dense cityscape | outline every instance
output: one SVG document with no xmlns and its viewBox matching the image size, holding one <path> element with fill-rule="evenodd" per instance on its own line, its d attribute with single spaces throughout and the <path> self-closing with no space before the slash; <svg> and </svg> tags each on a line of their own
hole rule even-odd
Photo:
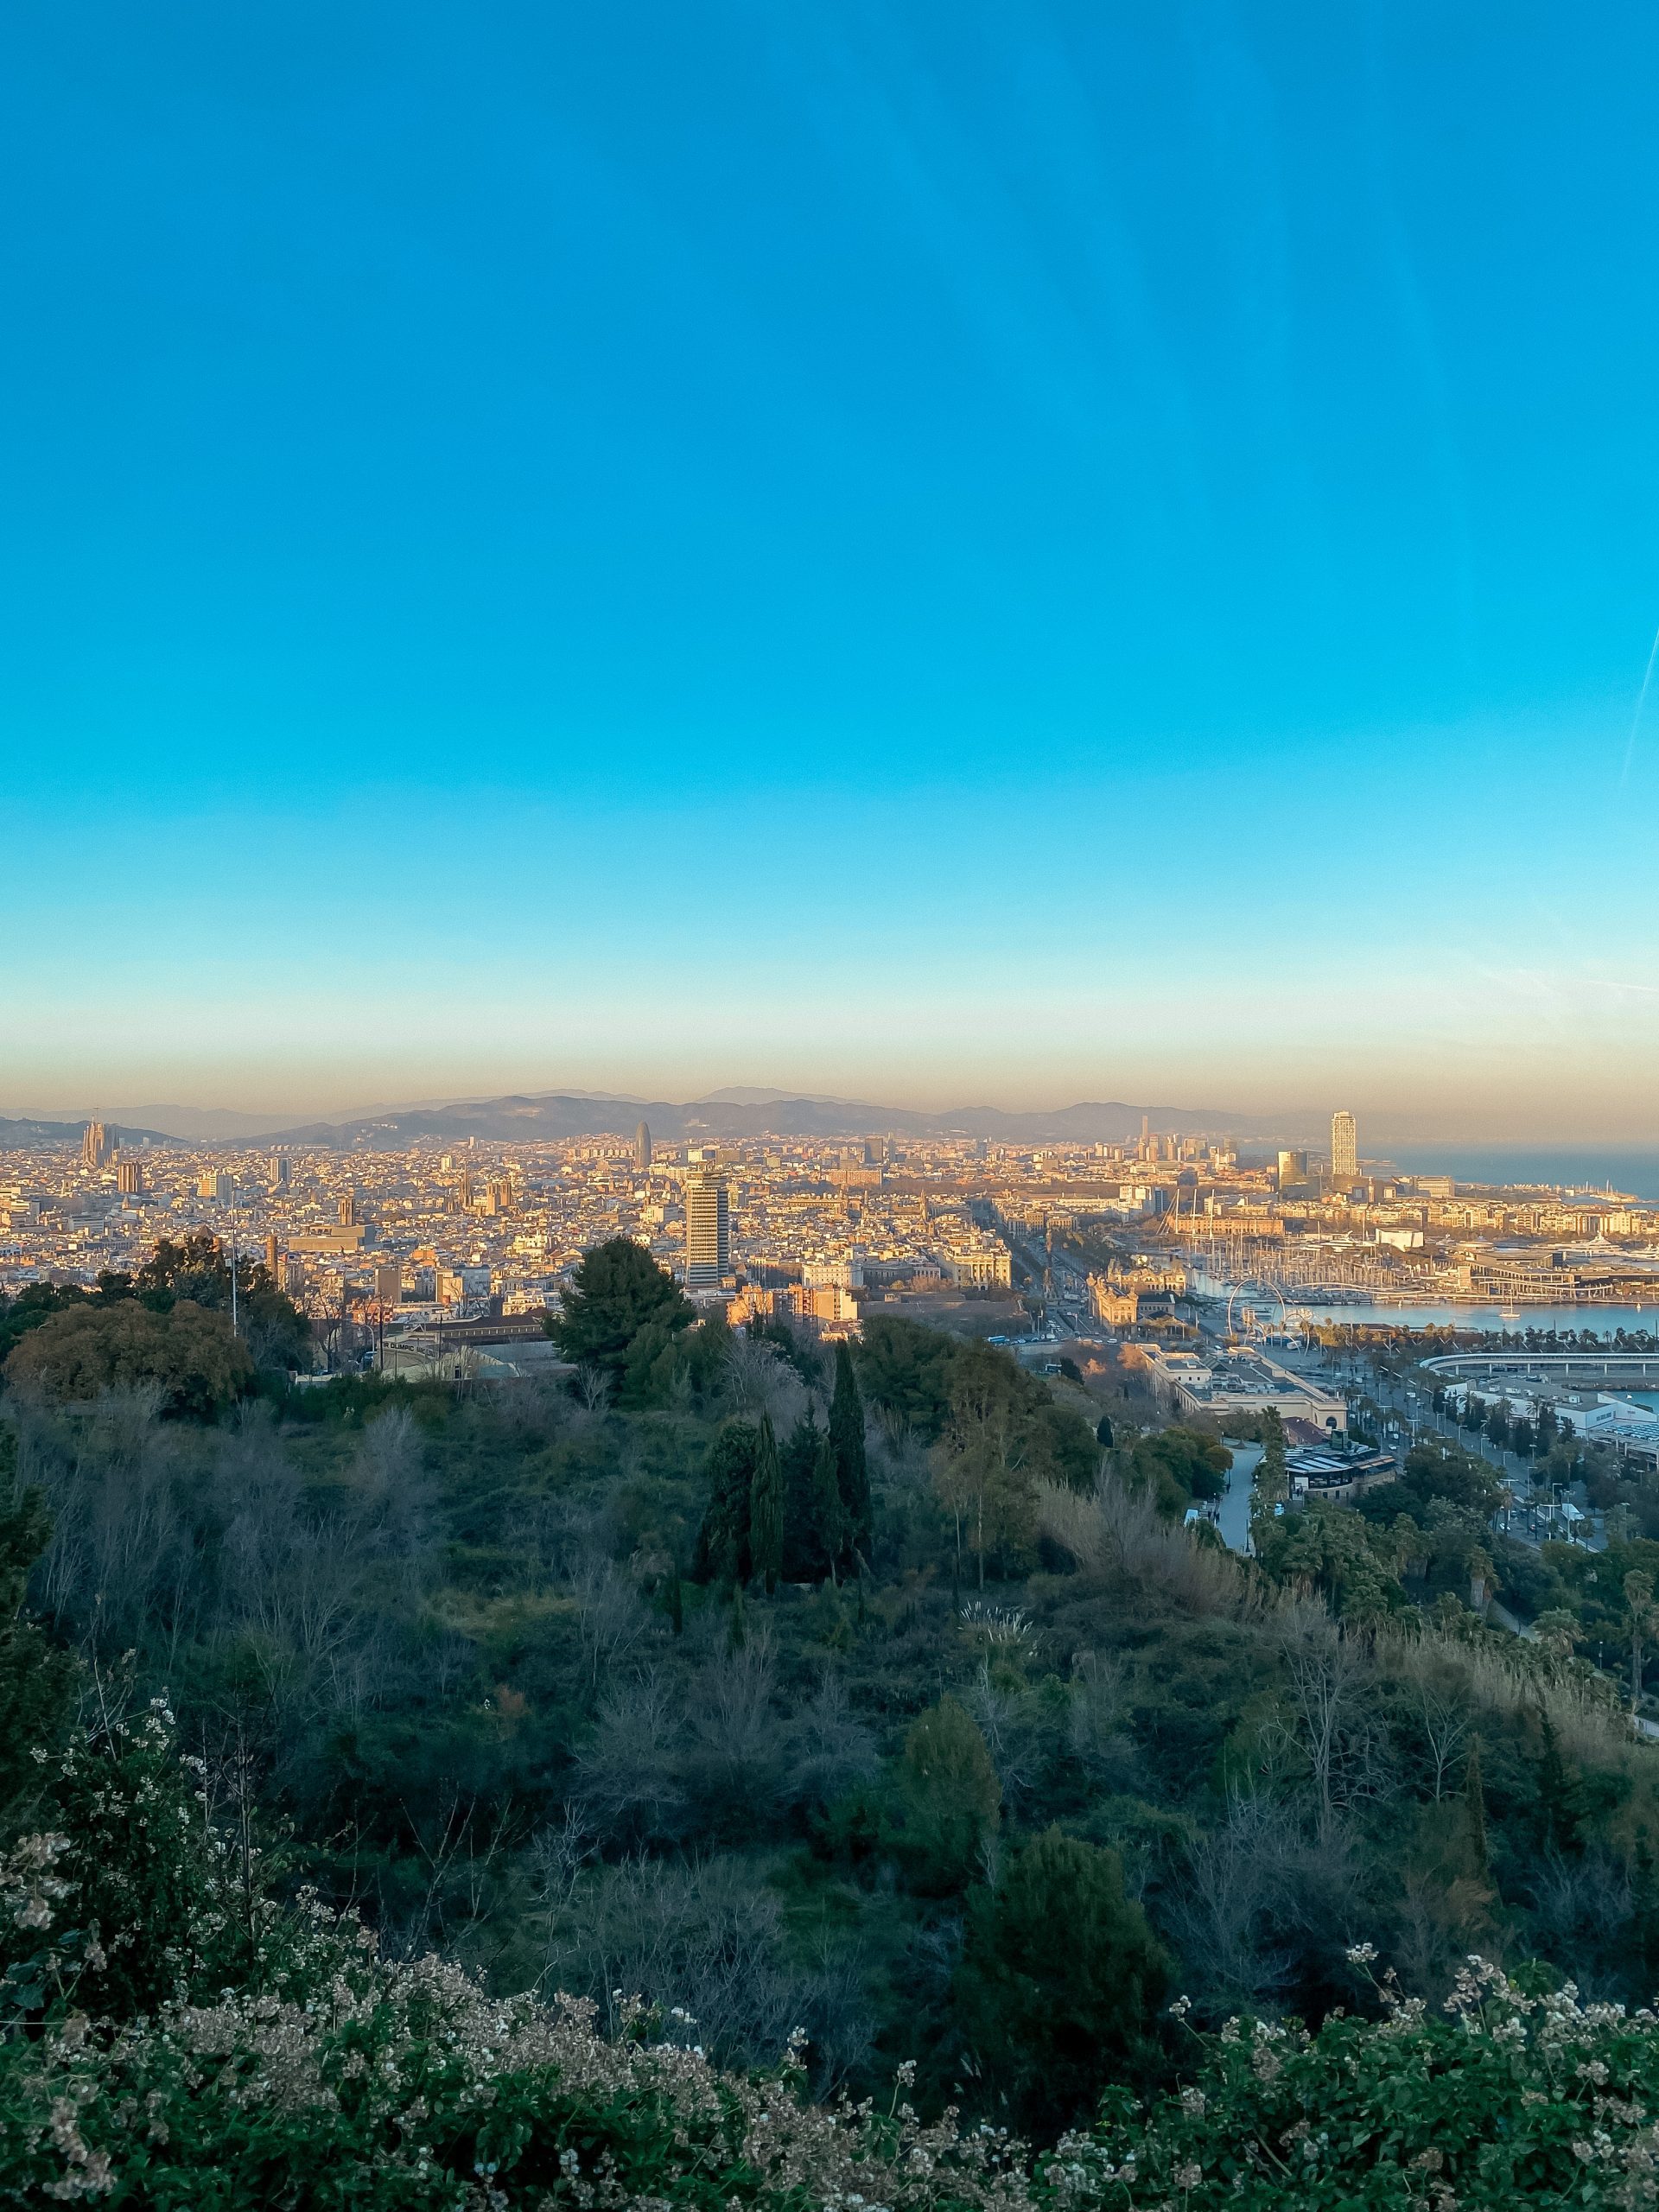
<svg viewBox="0 0 1659 2212">
<path fill-rule="evenodd" d="M 1529 1309 L 1573 1307 L 1593 1330 L 1601 1308 L 1641 1307 L 1659 1299 L 1659 1208 L 1624 1192 L 1482 1186 L 1360 1160 L 1354 1116 L 1339 1109 L 1325 1157 L 1300 1148 L 1243 1157 L 1233 1141 L 1144 1131 L 1138 1143 L 1013 1147 L 981 1140 L 759 1141 L 706 1146 L 654 1142 L 649 1127 L 532 1146 L 430 1141 L 405 1147 L 192 1145 L 88 1122 L 75 1141 L 0 1153 L 0 1290 L 43 1276 L 90 1286 L 103 1270 L 131 1270 L 160 1237 L 204 1230 L 257 1263 L 325 1330 L 343 1320 L 395 1341 L 436 1325 L 539 1315 L 554 1306 L 584 1251 L 616 1235 L 634 1239 L 702 1301 L 718 1300 L 735 1325 L 753 1315 L 787 1315 L 831 1338 L 854 1331 L 869 1301 L 957 1293 L 1041 1294 L 1017 1332 L 1095 1322 L 1113 1332 L 1168 1313 L 1172 1297 L 1239 1299 L 1246 1325 L 1306 1326 L 1313 1310 L 1456 1308 L 1514 1324 Z"/>
<path fill-rule="evenodd" d="M 542 1144 L 428 1141 L 408 1146 L 194 1146 L 90 1122 L 70 1141 L 0 1154 L 0 1202 L 10 1231 L 0 1249 L 0 1297 L 39 1281 L 86 1287 L 140 1270 L 161 1239 L 209 1238 L 234 1276 L 259 1268 L 309 1323 L 303 1380 L 353 1372 L 485 1383 L 569 1371 L 556 1341 L 558 1314 L 588 1253 L 619 1236 L 636 1244 L 682 1287 L 696 1312 L 759 1335 L 771 1324 L 823 1344 L 857 1338 L 870 1315 L 899 1316 L 1001 1346 L 1026 1364 L 1112 1388 L 1129 1376 L 1174 1419 L 1211 1426 L 1277 1415 L 1293 1447 L 1291 1492 L 1347 1499 L 1394 1468 L 1348 1435 L 1350 1402 L 1332 1379 L 1338 1343 L 1431 1328 L 1427 1384 L 1441 1399 L 1503 1403 L 1518 1421 L 1554 1422 L 1617 1454 L 1622 1467 L 1659 1469 L 1659 1410 L 1641 1388 L 1659 1375 L 1644 1356 L 1659 1291 L 1659 1210 L 1624 1192 L 1474 1185 L 1361 1160 L 1356 1117 L 1338 1109 L 1325 1156 L 1295 1148 L 1243 1156 L 1234 1141 L 1143 1130 L 1138 1142 L 1015 1146 L 963 1137 L 658 1144 L 647 1126 Z M 1580 1488 L 1551 1500 L 1534 1531 L 1601 1547 L 1606 1526 Z M 1472 1382 L 1457 1344 L 1488 1347 Z"/>
</svg>

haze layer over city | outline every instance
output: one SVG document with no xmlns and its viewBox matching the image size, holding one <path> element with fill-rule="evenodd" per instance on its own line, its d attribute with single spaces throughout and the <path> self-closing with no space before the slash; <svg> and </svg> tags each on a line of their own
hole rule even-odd
<svg viewBox="0 0 1659 2212">
<path fill-rule="evenodd" d="M 1430 2212 L 1649 2207 L 1659 2190 L 1659 199 L 1652 10 L 884 0 L 547 7 L 25 0 L 0 22 L 0 2202 L 424 2212 Z"/>
</svg>

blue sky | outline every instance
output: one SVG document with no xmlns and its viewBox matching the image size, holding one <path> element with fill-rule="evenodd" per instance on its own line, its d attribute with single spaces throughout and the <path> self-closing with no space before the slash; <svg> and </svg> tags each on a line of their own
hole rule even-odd
<svg viewBox="0 0 1659 2212">
<path fill-rule="evenodd" d="M 1256 1109 L 1344 1100 L 1398 1130 L 1627 1140 L 1649 1132 L 1659 1062 L 1659 931 L 1651 859 L 1659 703 L 1631 730 L 1659 610 L 1659 175 L 1650 156 L 1659 19 L 1640 6 L 823 4 L 207 7 L 23 3 L 0 26 L 0 725 L 7 957 L 0 966 L 0 1106 L 162 1097 L 284 1108 L 569 1083 L 678 1095 L 744 1080 L 919 1101 L 1154 1097 Z"/>
</svg>

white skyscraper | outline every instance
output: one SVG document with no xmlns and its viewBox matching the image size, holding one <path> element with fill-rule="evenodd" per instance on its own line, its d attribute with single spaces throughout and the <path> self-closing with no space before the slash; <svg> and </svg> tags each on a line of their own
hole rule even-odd
<svg viewBox="0 0 1659 2212">
<path fill-rule="evenodd" d="M 1347 1109 L 1339 1109 L 1332 1115 L 1331 1138 L 1332 1175 L 1338 1183 L 1352 1182 L 1357 1176 L 1358 1166 L 1357 1123 L 1354 1116 Z"/>
<path fill-rule="evenodd" d="M 703 1170 L 690 1174 L 685 1179 L 686 1260 L 685 1279 L 687 1288 L 717 1287 L 730 1268 L 729 1185 L 717 1173 Z"/>
</svg>

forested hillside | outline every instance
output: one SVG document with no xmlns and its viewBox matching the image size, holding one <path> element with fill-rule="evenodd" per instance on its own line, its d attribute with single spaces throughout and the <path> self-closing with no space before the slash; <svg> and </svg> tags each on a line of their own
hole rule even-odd
<svg viewBox="0 0 1659 2212">
<path fill-rule="evenodd" d="M 1287 1516 L 1257 1568 L 1180 1524 L 1225 1477 L 1223 1446 L 965 1341 L 874 1317 L 854 1350 L 728 1334 L 614 1251 L 591 1259 L 562 1323 L 576 1381 L 451 1389 L 233 1376 L 202 1396 L 188 1361 L 86 1388 L 81 1300 L 16 1332 L 0 1423 L 9 1631 L 0 1654 L 8 1833 L 65 1839 L 15 1856 L 6 1953 L 16 2125 L 106 2031 L 63 2020 L 131 2020 L 231 1983 L 254 2009 L 218 2024 L 228 2052 L 318 1977 L 349 1985 L 366 2050 L 391 2017 L 497 2018 L 513 2065 L 606 2075 L 607 2034 L 680 2050 L 673 2094 L 721 2102 L 707 2068 L 798 2068 L 804 2092 L 890 2101 L 899 2069 L 925 2126 L 947 2108 L 1049 2144 L 1118 2097 L 1084 2165 L 1109 2196 L 1137 2120 L 1126 2107 L 1210 2066 L 1221 2097 L 1235 2044 L 1194 2043 L 1237 2013 L 1319 2021 L 1446 1999 L 1471 1952 L 1516 1971 L 1516 2006 L 1569 1977 L 1584 1999 L 1644 2005 L 1659 1980 L 1656 1761 L 1567 1641 L 1500 1634 L 1412 1567 L 1406 1534 L 1470 1478 L 1455 1456 L 1414 1472 L 1365 1564 L 1374 1602 L 1353 1599 L 1354 1563 L 1311 1514 Z M 195 2096 L 124 2028 L 129 2096 Z M 490 2007 L 556 1991 L 593 2003 L 600 2043 L 565 2017 Z M 1167 2107 L 1168 2159 L 1211 2171 L 1217 2145 L 1177 2150 L 1203 2102 Z M 165 1849 L 108 1814 L 120 1795 L 168 1834 Z M 1341 2069 L 1323 2040 L 1297 2061 L 1310 2084 Z M 301 2101 L 358 2046 L 343 2039 Z M 1613 2066 L 1649 2067 L 1637 2036 Z"/>
</svg>

